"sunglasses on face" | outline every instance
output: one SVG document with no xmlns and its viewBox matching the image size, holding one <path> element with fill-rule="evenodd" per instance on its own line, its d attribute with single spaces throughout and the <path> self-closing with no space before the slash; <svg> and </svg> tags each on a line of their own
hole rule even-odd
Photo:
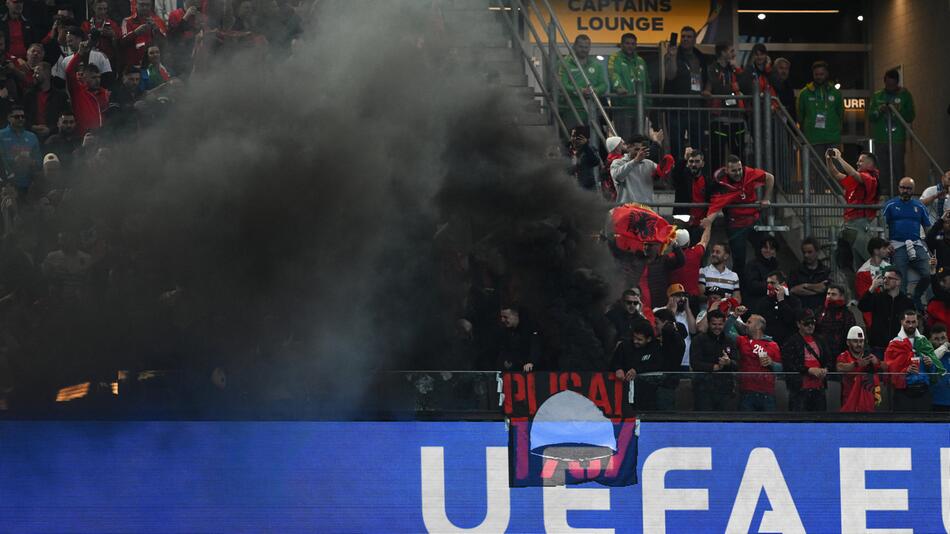
<svg viewBox="0 0 950 534">
<path fill-rule="evenodd" d="M 624 304 L 629 306 L 638 305 L 641 303 L 638 301 L 624 301 Z"/>
<path fill-rule="evenodd" d="M 810 321 L 803 321 L 801 324 L 804 326 L 813 326 L 817 323 L 813 320 L 808 320 Z"/>
</svg>

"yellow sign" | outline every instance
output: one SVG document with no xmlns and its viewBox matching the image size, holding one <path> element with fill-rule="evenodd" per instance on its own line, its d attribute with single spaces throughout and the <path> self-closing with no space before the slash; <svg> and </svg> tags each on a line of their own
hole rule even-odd
<svg viewBox="0 0 950 534">
<path fill-rule="evenodd" d="M 847 110 L 861 110 L 865 109 L 866 105 L 866 98 L 844 98 L 844 108 Z"/>
<path fill-rule="evenodd" d="M 669 38 L 671 32 L 679 33 L 684 26 L 691 26 L 699 32 L 711 17 L 711 0 L 550 0 L 551 5 L 569 40 L 573 41 L 577 35 L 587 34 L 595 44 L 617 44 L 624 33 L 635 33 L 639 44 L 656 44 Z M 545 33 L 549 19 L 548 13 L 542 2 L 537 2 L 545 21 L 539 25 L 532 9 L 532 22 L 541 34 L 542 41 L 547 39 Z"/>
</svg>

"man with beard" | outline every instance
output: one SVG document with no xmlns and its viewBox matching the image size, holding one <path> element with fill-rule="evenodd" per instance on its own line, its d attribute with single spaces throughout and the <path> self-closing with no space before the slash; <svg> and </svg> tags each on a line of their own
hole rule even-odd
<svg viewBox="0 0 950 534">
<path fill-rule="evenodd" d="M 722 311 L 716 309 L 707 313 L 708 332 L 696 335 L 692 341 L 690 353 L 690 366 L 696 374 L 693 380 L 694 404 L 694 411 L 724 411 L 734 392 L 735 381 L 730 373 L 738 369 L 734 356 L 735 352 L 731 342 L 725 337 L 724 330 L 726 317 Z"/>
<path fill-rule="evenodd" d="M 753 313 L 760 315 L 766 320 L 765 333 L 781 345 L 794 331 L 794 326 L 797 315 L 802 308 L 798 298 L 789 293 L 784 274 L 780 271 L 773 271 L 767 275 L 767 290 L 766 297 L 760 300 L 753 309 Z"/>
<path fill-rule="evenodd" d="M 797 101 L 798 115 L 801 125 L 801 130 L 806 138 L 814 147 L 818 154 L 825 153 L 829 149 L 838 147 L 841 143 L 841 133 L 844 114 L 844 104 L 841 92 L 830 83 L 829 66 L 825 61 L 816 61 L 812 66 L 813 81 L 808 83 L 799 93 Z"/>
<path fill-rule="evenodd" d="M 670 47 L 664 59 L 666 84 L 665 92 L 669 94 L 686 95 L 700 95 L 707 82 L 707 72 L 706 68 L 709 58 L 695 47 L 697 31 L 693 28 L 688 26 L 681 28 L 678 46 Z M 701 146 L 703 142 L 703 128 L 699 112 L 681 111 L 669 113 L 671 153 L 681 154 L 686 146 Z M 699 100 L 677 100 L 671 102 L 673 106 L 701 107 L 706 105 Z"/>
<path fill-rule="evenodd" d="M 612 91 L 622 96 L 615 97 L 614 105 L 624 108 L 613 113 L 615 124 L 621 137 L 629 137 L 639 128 L 635 128 L 637 99 L 636 95 L 641 94 L 645 95 L 652 92 L 649 74 L 645 60 L 637 54 L 637 39 L 634 33 L 625 33 L 621 36 L 620 49 L 609 57 L 607 69 Z M 649 99 L 644 98 L 644 107 L 650 107 Z"/>
<path fill-rule="evenodd" d="M 789 392 L 789 411 L 825 411 L 827 402 L 825 394 L 826 386 L 825 378 L 835 361 L 835 357 L 821 339 L 814 336 L 816 322 L 814 313 L 809 309 L 803 309 L 798 313 L 797 322 L 798 332 L 789 337 L 782 345 L 782 360 L 785 370 L 796 375 L 788 376 L 786 382 Z"/>
<path fill-rule="evenodd" d="M 730 256 L 729 246 L 724 243 L 718 243 L 712 246 L 709 258 L 710 264 L 702 268 L 699 273 L 699 291 L 705 293 L 708 286 L 718 287 L 723 290 L 727 296 L 741 302 L 740 284 L 738 274 L 728 267 L 728 260 Z"/>
<path fill-rule="evenodd" d="M 638 410 L 656 410 L 658 389 L 664 378 L 658 374 L 670 370 L 677 370 L 684 346 L 681 332 L 677 329 L 674 321 L 667 320 L 658 322 L 658 327 L 661 331 L 662 340 L 656 339 L 654 327 L 644 320 L 633 324 L 631 338 L 622 340 L 617 348 L 612 366 L 618 379 L 635 382 L 635 405 Z M 649 373 L 657 373 L 651 376 L 640 376 Z M 665 403 L 670 402 L 667 395 Z"/>
<path fill-rule="evenodd" d="M 920 278 L 914 290 L 912 299 L 916 309 L 923 309 L 922 297 L 930 284 L 930 274 L 929 255 L 926 245 L 920 240 L 921 230 L 928 230 L 931 225 L 927 209 L 919 200 L 911 198 L 915 188 L 914 179 L 905 176 L 899 183 L 899 197 L 893 198 L 886 203 L 882 211 L 887 224 L 889 237 L 894 250 L 893 263 L 902 276 L 901 291 L 906 294 L 908 281 L 907 277 L 909 270 L 913 270 L 919 274 Z"/>
<path fill-rule="evenodd" d="M 739 156 L 730 155 L 725 166 L 714 173 L 712 185 L 710 190 L 711 196 L 706 221 L 713 222 L 721 213 L 725 212 L 729 237 L 729 242 L 733 255 L 733 268 L 744 276 L 747 242 L 753 235 L 754 226 L 760 216 L 760 209 L 756 207 L 729 208 L 734 204 L 759 204 L 763 206 L 769 206 L 774 184 L 774 176 L 761 169 L 744 166 Z M 765 185 L 762 200 L 758 198 L 757 187 Z"/>
<path fill-rule="evenodd" d="M 789 283 L 791 292 L 799 297 L 804 308 L 809 308 L 817 314 L 821 309 L 827 289 L 827 284 L 830 277 L 830 271 L 818 258 L 819 245 L 814 238 L 808 237 L 801 242 L 802 262 L 796 270 L 791 273 Z"/>
<path fill-rule="evenodd" d="M 846 335 L 855 323 L 854 316 L 847 307 L 847 297 L 845 287 L 835 284 L 830 286 L 827 292 L 823 309 L 819 315 L 816 324 L 815 335 L 823 340 L 828 348 L 836 354 L 846 349 Z"/>
<path fill-rule="evenodd" d="M 739 373 L 746 373 L 738 376 L 738 383 L 740 395 L 739 407 L 740 411 L 776 411 L 775 390 L 775 377 L 773 373 L 782 371 L 781 354 L 778 344 L 765 338 L 766 320 L 758 315 L 751 315 L 745 324 L 741 323 L 741 315 L 744 310 L 741 308 L 727 321 L 726 336 L 737 345 Z"/>
<path fill-rule="evenodd" d="M 855 297 L 860 300 L 869 291 L 874 279 L 883 277 L 884 270 L 891 265 L 885 258 L 890 257 L 890 246 L 888 242 L 881 238 L 877 237 L 872 237 L 868 243 L 867 250 L 870 256 L 868 260 L 860 267 L 855 276 Z M 869 333 L 872 329 L 872 318 L 869 312 L 863 312 L 865 327 Z"/>
<path fill-rule="evenodd" d="M 649 320 L 644 314 L 643 305 L 640 296 L 640 292 L 638 288 L 624 290 L 620 299 L 612 305 L 605 315 L 607 319 L 614 328 L 617 340 L 628 339 L 631 334 L 633 324 L 640 321 Z"/>
<path fill-rule="evenodd" d="M 858 326 L 852 326 L 848 331 L 846 343 L 847 348 L 837 358 L 836 368 L 838 372 L 846 374 L 842 377 L 841 406 L 841 412 L 873 412 L 877 400 L 875 396 L 875 388 L 879 392 L 879 386 L 877 378 L 872 374 L 881 370 L 881 362 L 878 357 L 866 351 L 864 331 Z M 862 391 L 854 391 L 855 387 L 862 388 Z"/>
<path fill-rule="evenodd" d="M 876 204 L 878 196 L 878 173 L 875 156 L 869 152 L 862 152 L 856 163 L 857 169 L 848 164 L 843 158 L 840 151 L 836 148 L 828 151 L 825 155 L 827 168 L 830 174 L 836 178 L 843 187 L 847 204 L 866 205 Z M 877 214 L 875 209 L 849 208 L 844 211 L 844 223 L 839 238 L 839 251 L 851 250 L 851 260 L 838 263 L 857 270 L 868 259 L 867 246 L 870 235 L 870 228 Z M 835 161 L 842 171 L 835 167 Z"/>
<path fill-rule="evenodd" d="M 873 329 L 869 330 L 868 340 L 872 348 L 883 349 L 900 329 L 901 315 L 905 310 L 913 308 L 913 302 L 901 290 L 901 273 L 891 266 L 884 269 L 882 276 L 874 279 L 867 293 L 859 300 L 858 305 L 860 310 L 871 314 Z"/>
<path fill-rule="evenodd" d="M 578 61 L 569 55 L 562 59 L 558 69 L 558 74 L 572 102 L 579 113 L 581 122 L 585 126 L 589 119 L 582 100 L 601 97 L 607 90 L 607 82 L 603 70 L 598 63 L 590 59 L 591 39 L 586 34 L 581 34 L 576 37 L 572 47 Z M 559 112 L 567 124 L 575 123 L 575 119 L 569 105 L 560 107 Z M 586 87 L 584 75 L 590 82 L 592 86 Z M 575 87 L 575 82 L 580 89 L 579 94 Z M 591 102 L 590 106 L 596 106 Z"/>
<path fill-rule="evenodd" d="M 672 168 L 671 177 L 674 188 L 674 202 L 679 203 L 708 203 L 708 197 L 704 172 L 704 157 L 702 152 L 690 147 L 686 147 L 683 158 Z M 689 219 L 685 226 L 689 232 L 691 241 L 696 241 L 702 233 L 701 223 L 706 211 L 705 207 L 685 208 L 678 207 L 673 209 L 673 215 L 688 215 Z"/>
<path fill-rule="evenodd" d="M 903 314 L 900 332 L 887 346 L 884 365 L 887 372 L 898 374 L 891 377 L 894 388 L 893 399 L 893 411 L 898 412 L 914 412 L 931 411 L 931 395 L 930 388 L 931 382 L 936 383 L 945 372 L 940 361 L 936 356 L 931 342 L 918 331 L 918 314 L 914 309 L 908 309 Z M 937 374 L 933 378 L 928 374 Z"/>
<path fill-rule="evenodd" d="M 779 270 L 777 258 L 778 242 L 775 237 L 768 235 L 761 240 L 754 258 L 747 266 L 746 275 L 743 281 L 743 296 L 746 306 L 751 309 L 756 307 L 757 303 L 767 297 L 768 284 L 767 279 L 769 273 Z"/>
</svg>

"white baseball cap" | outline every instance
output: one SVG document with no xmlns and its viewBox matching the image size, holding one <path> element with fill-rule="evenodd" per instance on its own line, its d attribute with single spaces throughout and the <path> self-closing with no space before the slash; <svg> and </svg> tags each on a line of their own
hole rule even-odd
<svg viewBox="0 0 950 534">
<path fill-rule="evenodd" d="M 621 137 L 614 136 L 608 137 L 605 141 L 605 147 L 608 153 L 613 152 L 617 147 L 623 143 L 623 139 Z"/>
</svg>

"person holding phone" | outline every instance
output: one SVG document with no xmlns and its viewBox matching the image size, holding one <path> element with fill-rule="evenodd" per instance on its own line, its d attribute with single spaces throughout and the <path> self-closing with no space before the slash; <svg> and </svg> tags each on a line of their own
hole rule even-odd
<svg viewBox="0 0 950 534">
<path fill-rule="evenodd" d="M 666 82 L 664 92 L 668 94 L 699 96 L 707 82 L 707 65 L 710 59 L 696 48 L 697 31 L 692 27 L 684 26 L 678 34 L 671 34 L 670 42 L 664 57 Z M 682 154 L 687 146 L 699 147 L 703 146 L 703 122 L 701 118 L 702 111 L 673 111 L 668 114 L 671 152 L 675 154 Z M 670 101 L 670 104 L 677 107 L 700 108 L 705 105 L 700 98 Z"/>
</svg>

